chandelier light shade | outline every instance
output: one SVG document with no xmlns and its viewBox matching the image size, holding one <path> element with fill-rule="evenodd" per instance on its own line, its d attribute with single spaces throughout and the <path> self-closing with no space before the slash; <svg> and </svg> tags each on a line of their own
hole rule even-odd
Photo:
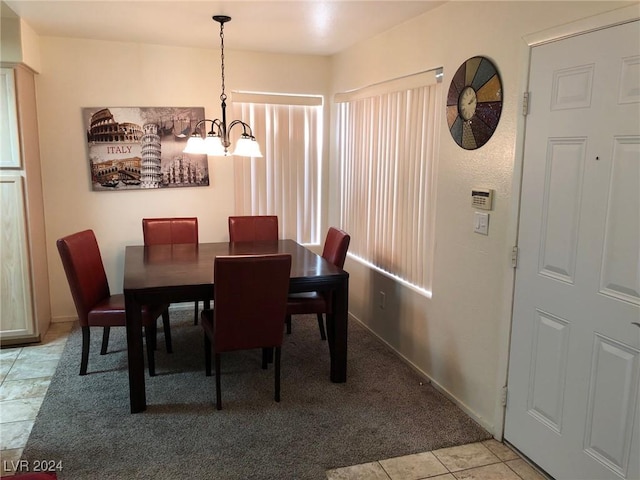
<svg viewBox="0 0 640 480">
<path fill-rule="evenodd" d="M 225 156 L 229 155 L 251 157 L 263 157 L 259 145 L 255 138 L 249 125 L 241 120 L 235 120 L 228 124 L 226 120 L 226 104 L 224 54 L 224 24 L 230 21 L 232 17 L 221 15 L 214 15 L 212 19 L 220 24 L 221 54 L 221 93 L 220 97 L 222 114 L 222 119 L 202 119 L 197 122 L 193 134 L 189 139 L 183 152 L 191 154 L 205 154 L 213 156 Z M 243 131 L 235 146 L 233 152 L 229 154 L 229 148 L 231 144 L 229 137 L 231 130 L 238 125 L 242 126 Z M 207 121 L 212 125 L 207 133 Z"/>
</svg>

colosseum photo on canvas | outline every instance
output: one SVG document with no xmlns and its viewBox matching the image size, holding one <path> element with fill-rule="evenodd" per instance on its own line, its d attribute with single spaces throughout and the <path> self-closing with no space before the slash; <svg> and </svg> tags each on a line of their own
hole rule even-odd
<svg viewBox="0 0 640 480">
<path fill-rule="evenodd" d="M 115 191 L 133 189 L 154 189 L 163 188 L 209 186 L 209 178 L 207 156 L 202 154 L 188 154 L 183 152 L 189 137 L 198 121 L 204 118 L 204 107 L 96 107 L 82 109 L 87 141 L 92 189 L 96 191 Z"/>
</svg>

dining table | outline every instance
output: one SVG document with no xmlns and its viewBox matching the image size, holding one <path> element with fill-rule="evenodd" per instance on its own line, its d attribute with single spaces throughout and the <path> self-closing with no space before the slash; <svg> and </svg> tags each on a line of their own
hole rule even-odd
<svg viewBox="0 0 640 480">
<path fill-rule="evenodd" d="M 126 246 L 125 251 L 123 290 L 125 299 L 127 348 L 130 403 L 131 413 L 143 412 L 147 407 L 145 383 L 142 325 L 142 306 L 197 301 L 204 301 L 206 305 L 212 303 L 214 290 L 214 259 L 219 256 L 277 254 L 290 254 L 292 258 L 289 288 L 290 293 L 321 291 L 332 296 L 332 314 L 327 315 L 327 339 L 329 347 L 330 365 L 329 379 L 336 383 L 346 382 L 347 358 L 348 302 L 349 274 L 304 246 L 290 239 L 274 241 L 252 242 L 224 242 L 189 244 L 143 245 Z"/>
</svg>

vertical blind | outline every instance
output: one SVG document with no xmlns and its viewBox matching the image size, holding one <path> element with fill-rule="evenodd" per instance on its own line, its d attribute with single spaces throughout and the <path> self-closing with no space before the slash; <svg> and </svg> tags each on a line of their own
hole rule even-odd
<svg viewBox="0 0 640 480">
<path fill-rule="evenodd" d="M 362 90 L 335 96 L 338 103 L 337 142 L 341 166 L 341 227 L 351 234 L 350 253 L 379 269 L 430 295 L 432 267 L 435 188 L 435 173 L 441 91 L 440 76 L 434 71 Z"/>
<path fill-rule="evenodd" d="M 278 215 L 280 234 L 283 238 L 291 238 L 300 243 L 318 244 L 320 240 L 319 224 L 320 218 L 320 194 L 322 147 L 322 97 L 312 97 L 246 94 L 234 94 L 233 101 L 234 118 L 241 118 L 250 124 L 262 150 L 263 158 L 234 158 L 235 210 L 236 215 Z"/>
</svg>

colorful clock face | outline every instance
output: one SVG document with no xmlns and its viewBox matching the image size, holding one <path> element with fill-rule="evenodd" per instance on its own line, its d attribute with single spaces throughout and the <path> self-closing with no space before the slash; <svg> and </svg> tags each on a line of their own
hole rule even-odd
<svg viewBox="0 0 640 480">
<path fill-rule="evenodd" d="M 473 150 L 481 147 L 490 139 L 498 125 L 502 108 L 502 87 L 500 78 L 496 69 L 492 62 L 485 57 L 477 56 L 469 59 L 461 65 L 452 79 L 447 98 L 447 120 L 450 132 L 456 143 L 461 147 L 468 150 Z"/>
</svg>

